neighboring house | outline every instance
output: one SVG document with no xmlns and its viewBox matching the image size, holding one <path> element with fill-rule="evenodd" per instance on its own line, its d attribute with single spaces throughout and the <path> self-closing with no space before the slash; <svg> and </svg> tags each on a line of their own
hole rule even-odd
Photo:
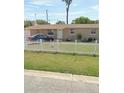
<svg viewBox="0 0 124 93">
<path fill-rule="evenodd" d="M 98 40 L 99 42 L 99 24 L 55 24 L 51 25 L 49 24 L 47 25 L 36 25 L 25 28 L 25 35 L 26 35 L 25 37 L 31 36 L 35 34 L 39 34 L 41 33 L 49 35 L 53 35 L 55 39 L 64 40 L 73 40 L 80 39 L 82 41 L 87 41 L 92 39 L 94 40 Z"/>
</svg>

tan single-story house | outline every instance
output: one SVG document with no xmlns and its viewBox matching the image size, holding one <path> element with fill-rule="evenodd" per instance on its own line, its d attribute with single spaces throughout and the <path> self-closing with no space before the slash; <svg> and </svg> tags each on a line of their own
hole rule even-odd
<svg viewBox="0 0 124 93">
<path fill-rule="evenodd" d="M 45 25 L 36 25 L 25 28 L 25 37 L 31 36 L 33 35 L 43 33 L 41 34 L 53 35 L 54 39 L 65 40 L 73 40 L 80 39 L 82 41 L 86 41 L 92 38 L 92 39 L 100 41 L 99 40 L 99 24 L 49 24 Z"/>
</svg>

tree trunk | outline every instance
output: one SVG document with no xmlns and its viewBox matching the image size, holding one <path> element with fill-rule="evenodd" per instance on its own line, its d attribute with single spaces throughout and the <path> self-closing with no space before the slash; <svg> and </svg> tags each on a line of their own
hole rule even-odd
<svg viewBox="0 0 124 93">
<path fill-rule="evenodd" d="M 68 25 L 68 17 L 69 7 L 67 7 L 66 10 L 66 22 Z"/>
</svg>

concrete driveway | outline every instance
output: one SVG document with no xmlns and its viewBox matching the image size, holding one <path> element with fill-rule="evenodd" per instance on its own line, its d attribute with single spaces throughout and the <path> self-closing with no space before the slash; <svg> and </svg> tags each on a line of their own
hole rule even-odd
<svg viewBox="0 0 124 93">
<path fill-rule="evenodd" d="M 68 74 L 55 73 L 51 72 L 35 71 L 25 71 L 25 80 L 24 82 L 25 86 L 24 84 L 25 93 L 99 93 L 99 89 L 98 78 L 96 77 L 81 76 Z"/>
</svg>

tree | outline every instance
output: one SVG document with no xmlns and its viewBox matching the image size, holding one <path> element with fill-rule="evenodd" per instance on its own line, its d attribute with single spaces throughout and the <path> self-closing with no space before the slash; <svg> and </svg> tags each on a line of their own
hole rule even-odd
<svg viewBox="0 0 124 93">
<path fill-rule="evenodd" d="M 78 18 L 77 18 L 74 20 L 72 20 L 72 24 L 95 24 L 99 23 L 99 20 L 92 20 L 87 17 L 82 16 Z"/>
<path fill-rule="evenodd" d="M 24 21 L 24 27 L 33 26 L 35 24 L 35 20 L 31 21 L 32 20 L 28 20 Z M 39 20 L 36 20 L 36 23 L 40 25 L 45 24 L 50 24 L 46 21 L 41 19 L 37 19 Z"/>
<path fill-rule="evenodd" d="M 46 21 L 41 19 L 37 19 L 39 20 L 36 20 L 36 23 L 40 25 L 43 24 L 50 24 Z"/>
<path fill-rule="evenodd" d="M 66 22 L 68 25 L 68 14 L 70 5 L 72 2 L 72 0 L 63 0 L 61 1 L 65 2 L 66 6 Z"/>
<path fill-rule="evenodd" d="M 82 16 L 78 18 L 77 18 L 71 22 L 73 23 L 71 24 L 85 24 L 94 23 L 87 17 Z"/>
<path fill-rule="evenodd" d="M 56 22 L 56 24 L 65 24 L 65 22 L 63 21 L 60 21 Z"/>
<path fill-rule="evenodd" d="M 95 23 L 99 23 L 99 20 L 95 20 Z"/>
<path fill-rule="evenodd" d="M 25 20 L 24 23 L 24 27 L 32 26 L 33 24 L 32 25 L 32 21 L 28 20 Z"/>
</svg>

